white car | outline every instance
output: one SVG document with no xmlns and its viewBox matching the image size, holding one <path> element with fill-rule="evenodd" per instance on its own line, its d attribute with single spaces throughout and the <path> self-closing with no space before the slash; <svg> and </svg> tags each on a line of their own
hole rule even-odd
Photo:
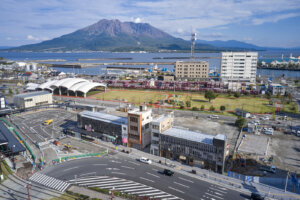
<svg viewBox="0 0 300 200">
<path fill-rule="evenodd" d="M 138 160 L 141 162 L 149 164 L 152 164 L 152 161 L 150 159 L 143 157 L 142 157 Z"/>
<path fill-rule="evenodd" d="M 209 117 L 212 119 L 219 119 L 219 116 L 217 115 L 210 115 Z"/>
</svg>

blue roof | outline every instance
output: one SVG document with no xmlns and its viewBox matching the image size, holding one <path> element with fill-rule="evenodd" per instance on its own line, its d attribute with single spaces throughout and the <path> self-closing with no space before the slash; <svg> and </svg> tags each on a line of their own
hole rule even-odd
<svg viewBox="0 0 300 200">
<path fill-rule="evenodd" d="M 22 152 L 26 150 L 24 147 L 9 130 L 4 124 L 1 120 L 0 122 L 0 138 L 4 138 L 8 141 L 8 145 L 7 145 L 10 151 L 12 151 L 12 153 L 17 153 Z"/>
</svg>

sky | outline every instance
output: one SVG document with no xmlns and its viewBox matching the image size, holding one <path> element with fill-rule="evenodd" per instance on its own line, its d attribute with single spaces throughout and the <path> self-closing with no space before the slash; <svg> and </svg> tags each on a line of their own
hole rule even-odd
<svg viewBox="0 0 300 200">
<path fill-rule="evenodd" d="M 132 21 L 138 23 L 148 23 L 174 36 L 189 40 L 192 32 L 197 32 L 197 39 L 204 40 L 237 40 L 265 47 L 300 47 L 300 0 L 142 0 L 138 1 L 128 0 L 1 0 L 0 7 L 0 46 L 15 46 L 36 43 L 70 33 L 82 28 L 90 25 L 102 19 L 118 19 L 123 22 L 126 21 Z"/>
</svg>

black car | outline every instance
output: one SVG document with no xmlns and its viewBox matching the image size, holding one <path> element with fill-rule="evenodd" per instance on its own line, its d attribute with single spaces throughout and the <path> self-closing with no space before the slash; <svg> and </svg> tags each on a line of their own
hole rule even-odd
<svg viewBox="0 0 300 200">
<path fill-rule="evenodd" d="M 265 199 L 261 194 L 257 193 L 251 193 L 251 195 L 250 199 L 253 200 L 264 200 Z"/>
<path fill-rule="evenodd" d="M 173 176 L 174 174 L 174 172 L 168 169 L 164 169 L 163 174 L 169 176 Z"/>
</svg>

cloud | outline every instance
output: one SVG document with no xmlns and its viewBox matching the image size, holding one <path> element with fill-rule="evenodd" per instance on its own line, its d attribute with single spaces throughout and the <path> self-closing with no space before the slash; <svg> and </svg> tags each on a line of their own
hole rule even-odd
<svg viewBox="0 0 300 200">
<path fill-rule="evenodd" d="M 47 37 L 35 37 L 31 35 L 27 35 L 27 40 L 28 40 L 40 41 L 41 39 L 41 41 L 50 39 Z"/>
<path fill-rule="evenodd" d="M 140 19 L 139 17 L 135 19 L 134 22 L 137 23 L 141 23 L 142 22 L 141 17 Z"/>
<path fill-rule="evenodd" d="M 252 21 L 253 24 L 255 25 L 259 25 L 270 22 L 274 23 L 279 21 L 280 20 L 291 18 L 295 17 L 300 16 L 300 13 L 288 13 L 286 14 L 281 14 L 277 15 L 264 18 L 254 18 Z"/>
</svg>

